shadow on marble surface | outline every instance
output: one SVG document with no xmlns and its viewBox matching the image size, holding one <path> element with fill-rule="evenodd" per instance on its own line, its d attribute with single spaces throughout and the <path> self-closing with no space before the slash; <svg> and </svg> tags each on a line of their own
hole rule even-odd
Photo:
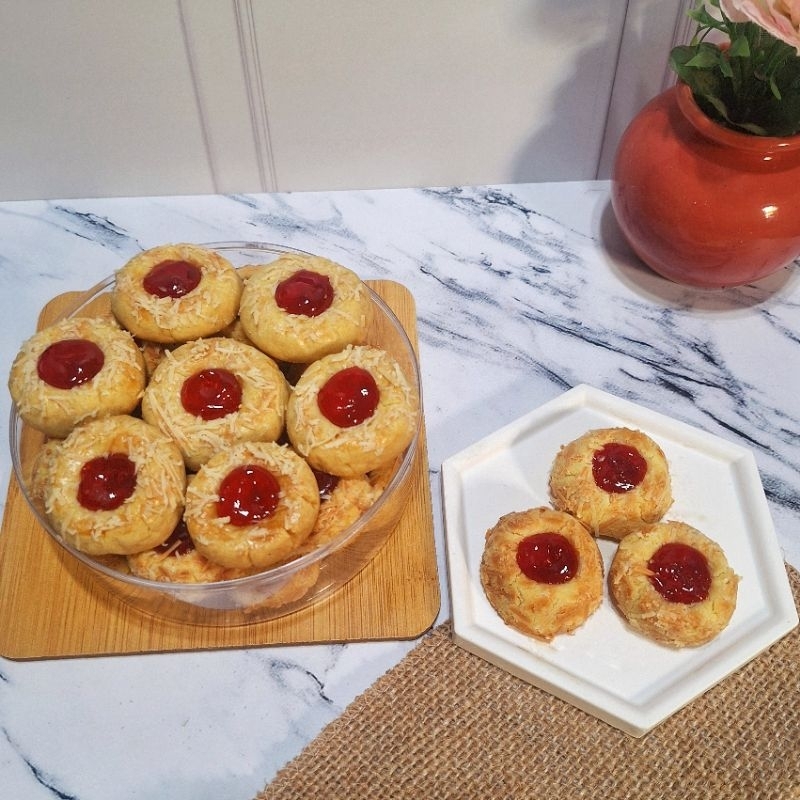
<svg viewBox="0 0 800 800">
<path fill-rule="evenodd" d="M 757 306 L 775 300 L 780 300 L 780 294 L 800 279 L 800 269 L 797 263 L 755 283 L 724 289 L 703 289 L 676 284 L 655 273 L 638 258 L 628 244 L 618 224 L 610 200 L 601 211 L 598 227 L 600 242 L 610 257 L 609 265 L 618 278 L 630 289 L 644 297 L 672 306 L 707 312 L 729 312 Z"/>
</svg>

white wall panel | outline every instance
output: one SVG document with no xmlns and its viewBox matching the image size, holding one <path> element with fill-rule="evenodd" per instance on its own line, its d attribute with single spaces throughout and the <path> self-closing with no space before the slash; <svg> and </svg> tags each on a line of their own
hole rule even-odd
<svg viewBox="0 0 800 800">
<path fill-rule="evenodd" d="M 302 190 L 594 178 L 630 115 L 662 86 L 666 54 L 674 38 L 675 20 L 688 0 L 338 0 L 38 0 L 0 5 L 0 102 L 4 119 L 0 125 L 0 199 L 82 196 Z"/>
<path fill-rule="evenodd" d="M 614 83 L 598 169 L 598 178 L 610 178 L 618 142 L 628 124 L 641 107 L 651 98 L 674 83 L 675 75 L 669 66 L 669 54 L 672 46 L 690 41 L 694 31 L 694 24 L 685 13 L 696 4 L 695 0 L 675 0 L 668 2 L 661 0 L 636 0 L 629 3 L 621 43 L 619 61 Z"/>
<path fill-rule="evenodd" d="M 186 41 L 186 55 L 192 71 L 215 191 L 220 192 L 255 191 L 270 191 L 276 188 L 275 173 L 269 139 L 269 123 L 258 60 L 259 56 L 251 4 L 247 2 L 220 3 L 216 0 L 179 0 Z"/>
<path fill-rule="evenodd" d="M 176 2 L 161 0 L 138 0 L 134 3 L 108 2 L 101 0 L 31 0 L 5 3 L 0 11 L 0 159 L 0 199 L 123 194 L 213 191 L 213 183 Z"/>
<path fill-rule="evenodd" d="M 285 3 L 252 1 L 269 118 L 269 127 L 278 187 L 298 189 L 526 181 L 593 177 L 596 169 L 626 6 L 617 0 L 539 0 L 405 0 L 354 0 L 342 3 L 308 0 Z"/>
</svg>

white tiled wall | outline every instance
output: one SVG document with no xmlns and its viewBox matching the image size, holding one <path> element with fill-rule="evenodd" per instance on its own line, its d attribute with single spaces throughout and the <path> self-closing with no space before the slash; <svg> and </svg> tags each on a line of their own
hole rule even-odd
<svg viewBox="0 0 800 800">
<path fill-rule="evenodd" d="M 488 183 L 592 178 L 606 170 L 610 151 L 630 115 L 663 85 L 667 53 L 687 0 L 339 0 L 136 0 L 30 0 L 0 9 L 0 158 L 0 199 L 51 197 L 324 189 Z"/>
</svg>

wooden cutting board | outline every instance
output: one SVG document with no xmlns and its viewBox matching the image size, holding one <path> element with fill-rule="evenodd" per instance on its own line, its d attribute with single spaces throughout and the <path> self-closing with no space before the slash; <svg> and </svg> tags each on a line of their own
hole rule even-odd
<svg viewBox="0 0 800 800">
<path fill-rule="evenodd" d="M 86 567 L 66 555 L 36 521 L 13 474 L 10 479 L 0 543 L 0 655 L 13 659 L 30 659 L 266 646 L 284 644 L 415 638 L 427 630 L 435 620 L 440 604 L 424 426 L 411 478 L 409 502 L 399 524 L 377 555 L 353 578 L 331 596 L 297 612 L 269 621 L 226 627 L 183 624 L 150 616 L 129 606 L 86 575 Z M 398 317 L 417 349 L 415 303 L 407 288 L 390 281 L 367 281 Z M 42 311 L 39 321 L 40 329 L 73 308 L 81 297 L 81 292 L 56 296 Z"/>
</svg>

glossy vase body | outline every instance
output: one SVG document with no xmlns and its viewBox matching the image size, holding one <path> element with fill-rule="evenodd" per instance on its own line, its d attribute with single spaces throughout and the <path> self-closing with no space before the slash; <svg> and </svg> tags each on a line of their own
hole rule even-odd
<svg viewBox="0 0 800 800">
<path fill-rule="evenodd" d="M 800 253 L 800 136 L 784 138 L 755 136 L 732 131 L 712 121 L 698 108 L 686 84 L 679 84 L 653 99 L 630 124 L 619 144 L 612 177 L 612 204 L 619 224 L 632 249 L 654 271 L 678 283 L 707 288 L 719 288 L 754 282 L 791 263 Z"/>
</svg>

